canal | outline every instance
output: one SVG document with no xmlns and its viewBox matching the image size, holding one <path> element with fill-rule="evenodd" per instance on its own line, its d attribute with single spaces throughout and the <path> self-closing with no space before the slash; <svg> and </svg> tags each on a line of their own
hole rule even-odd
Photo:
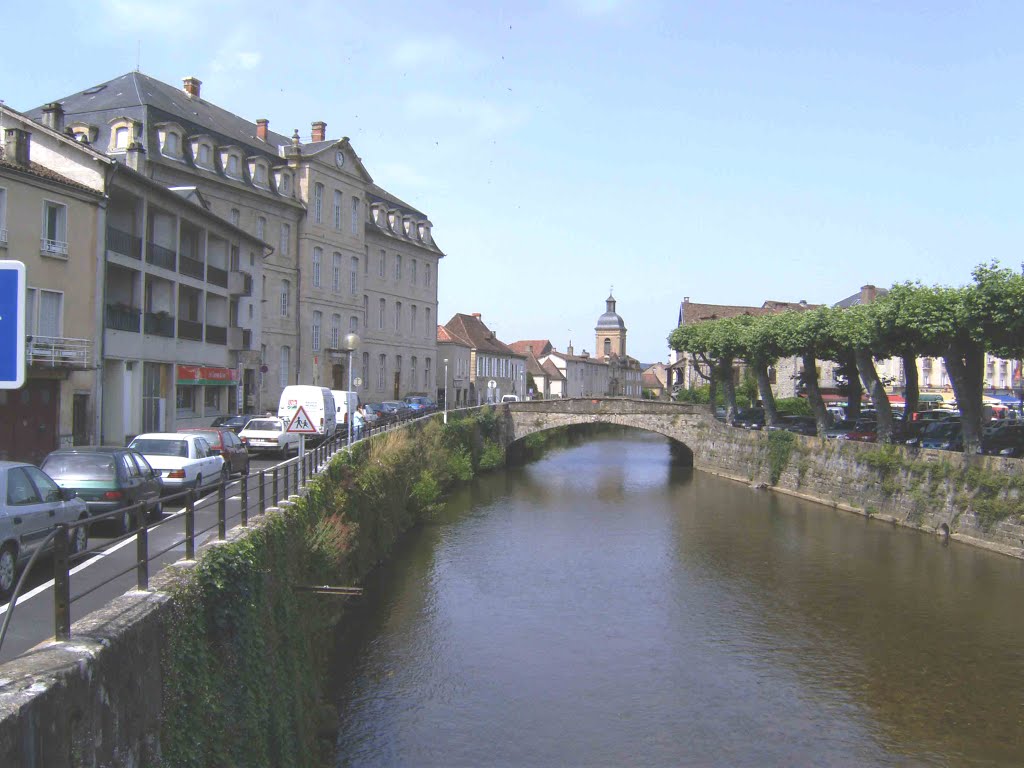
<svg viewBox="0 0 1024 768">
<path fill-rule="evenodd" d="M 527 465 L 479 478 L 455 494 L 439 518 L 404 537 L 393 561 L 369 579 L 366 601 L 346 623 L 333 684 L 339 708 L 337 766 L 1020 766 L 1024 758 L 1024 562 L 739 484 L 678 466 L 664 437 L 626 431 L 588 436 Z"/>
</svg>

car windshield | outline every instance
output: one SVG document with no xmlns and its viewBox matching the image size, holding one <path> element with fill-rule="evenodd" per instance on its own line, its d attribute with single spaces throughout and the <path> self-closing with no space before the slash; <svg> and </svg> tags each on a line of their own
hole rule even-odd
<svg viewBox="0 0 1024 768">
<path fill-rule="evenodd" d="M 190 430 L 190 433 L 200 435 L 206 439 L 212 446 L 219 446 L 221 443 L 221 439 L 220 432 L 216 430 L 205 430 L 201 431 L 197 430 Z"/>
<path fill-rule="evenodd" d="M 188 444 L 186 440 L 179 440 L 159 438 L 144 438 L 133 440 L 129 447 L 146 455 L 158 455 L 178 457 L 188 457 Z"/>
<path fill-rule="evenodd" d="M 739 420 L 761 420 L 765 415 L 761 409 L 745 408 L 737 409 L 735 418 Z"/>
<path fill-rule="evenodd" d="M 260 431 L 283 431 L 284 427 L 282 420 L 272 419 L 251 419 L 246 426 L 247 431 L 253 430 Z"/>
<path fill-rule="evenodd" d="M 84 453 L 56 453 L 49 456 L 45 459 L 41 467 L 50 477 L 65 479 L 72 478 L 113 480 L 116 476 L 115 459 L 114 454 L 98 453 L 94 454 Z"/>
</svg>

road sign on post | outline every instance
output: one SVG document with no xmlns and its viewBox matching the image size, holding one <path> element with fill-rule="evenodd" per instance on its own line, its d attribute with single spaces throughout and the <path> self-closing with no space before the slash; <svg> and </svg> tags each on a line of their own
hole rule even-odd
<svg viewBox="0 0 1024 768">
<path fill-rule="evenodd" d="M 11 260 L 0 260 L 0 389 L 18 389 L 24 384 L 25 376 L 25 302 L 26 290 L 25 267 L 22 262 Z"/>
<path fill-rule="evenodd" d="M 312 421 L 300 405 L 287 426 L 286 432 L 290 433 L 305 434 L 319 434 L 318 429 L 314 426 Z"/>
</svg>

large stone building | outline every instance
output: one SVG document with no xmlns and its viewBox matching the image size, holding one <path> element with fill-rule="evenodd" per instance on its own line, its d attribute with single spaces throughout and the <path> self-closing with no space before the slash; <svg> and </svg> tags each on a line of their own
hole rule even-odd
<svg viewBox="0 0 1024 768">
<path fill-rule="evenodd" d="M 444 325 L 444 335 L 447 349 L 451 349 L 450 344 L 468 347 L 470 351 L 467 398 L 466 404 L 473 405 L 500 401 L 503 395 L 510 394 L 525 399 L 525 388 L 526 358 L 498 339 L 495 333 L 484 324 L 480 312 L 469 315 L 457 313 Z M 437 385 L 439 389 L 443 384 L 439 375 Z"/>
<path fill-rule="evenodd" d="M 181 90 L 135 71 L 58 100 L 63 130 L 119 163 L 128 163 L 130 150 L 139 150 L 138 171 L 164 187 L 192 189 L 210 211 L 269 245 L 253 268 L 253 305 L 241 300 L 239 323 L 253 321 L 252 333 L 238 338 L 249 345 L 239 378 L 253 383 L 237 406 L 245 411 L 275 409 L 282 387 L 295 383 L 316 383 L 336 388 L 347 387 L 349 357 L 366 399 L 392 397 L 427 389 L 421 382 L 432 382 L 436 365 L 435 335 L 437 264 L 443 254 L 433 241 L 429 217 L 377 187 L 347 138 L 327 139 L 325 122 L 312 122 L 309 142 L 271 131 L 267 119 L 249 121 L 202 98 L 200 80 L 189 76 Z M 363 337 L 360 348 L 350 355 L 341 342 L 351 330 Z M 392 267 L 376 265 L 384 274 L 370 269 L 371 247 L 376 261 L 382 252 Z M 131 237 L 149 237 L 147 230 L 128 230 Z M 30 113 L 41 120 L 49 105 Z M 411 284 L 412 263 L 416 263 L 417 284 Z M 393 266 L 404 276 L 388 280 Z M 408 258 L 409 272 L 395 266 Z M 382 323 L 380 300 L 388 317 Z"/>
</svg>

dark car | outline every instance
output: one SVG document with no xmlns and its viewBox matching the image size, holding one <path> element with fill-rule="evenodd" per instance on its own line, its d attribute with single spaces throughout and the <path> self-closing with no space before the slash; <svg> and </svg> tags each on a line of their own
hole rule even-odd
<svg viewBox="0 0 1024 768">
<path fill-rule="evenodd" d="M 237 435 L 245 426 L 249 420 L 256 417 L 256 414 L 244 414 L 240 415 L 224 416 L 215 418 L 210 426 L 229 429 Z"/>
<path fill-rule="evenodd" d="M 959 420 L 935 423 L 932 427 L 926 430 L 920 438 L 920 444 L 922 448 L 958 451 L 963 450 L 962 428 Z"/>
<path fill-rule="evenodd" d="M 424 415 L 437 409 L 436 403 L 430 398 L 426 396 L 416 395 L 410 395 L 404 399 L 411 409 L 416 412 L 416 415 Z"/>
<path fill-rule="evenodd" d="M 982 437 L 980 452 L 985 454 L 1016 458 L 1024 457 L 1024 425 L 1011 424 L 1004 427 L 994 434 Z"/>
<path fill-rule="evenodd" d="M 90 516 L 96 516 L 120 509 L 124 513 L 114 521 L 122 534 L 133 530 L 140 521 L 135 519 L 134 504 L 145 503 L 148 514 L 159 516 L 162 512 L 161 492 L 162 486 L 159 477 L 142 454 L 124 447 L 78 446 L 53 451 L 41 462 L 41 467 L 60 487 L 73 492 L 86 503 Z"/>
<path fill-rule="evenodd" d="M 388 400 L 381 403 L 382 407 L 393 414 L 396 421 L 401 421 L 411 417 L 413 414 L 413 409 L 403 401 L 393 400 Z"/>
<path fill-rule="evenodd" d="M 776 430 L 783 430 L 808 436 L 817 436 L 817 427 L 815 418 L 811 416 L 786 415 L 780 417 L 777 424 L 769 429 Z"/>
<path fill-rule="evenodd" d="M 732 424 L 737 427 L 757 430 L 762 429 L 765 425 L 765 413 L 763 408 L 756 407 L 754 408 L 739 408 L 734 412 L 733 417 Z"/>
<path fill-rule="evenodd" d="M 847 435 L 856 427 L 856 420 L 846 419 L 836 422 L 824 432 L 825 439 L 846 439 Z"/>
<path fill-rule="evenodd" d="M 384 407 L 383 404 L 379 403 L 367 403 L 364 408 L 366 416 L 366 423 L 369 428 L 377 428 L 386 426 L 397 421 L 397 417 L 395 413 Z"/>
<path fill-rule="evenodd" d="M 184 428 L 177 431 L 182 433 L 199 434 L 206 438 L 214 454 L 222 456 L 230 474 L 238 474 L 242 476 L 248 476 L 250 468 L 250 459 L 248 451 L 245 445 L 235 432 L 226 427 L 200 427 L 196 428 Z"/>
</svg>

